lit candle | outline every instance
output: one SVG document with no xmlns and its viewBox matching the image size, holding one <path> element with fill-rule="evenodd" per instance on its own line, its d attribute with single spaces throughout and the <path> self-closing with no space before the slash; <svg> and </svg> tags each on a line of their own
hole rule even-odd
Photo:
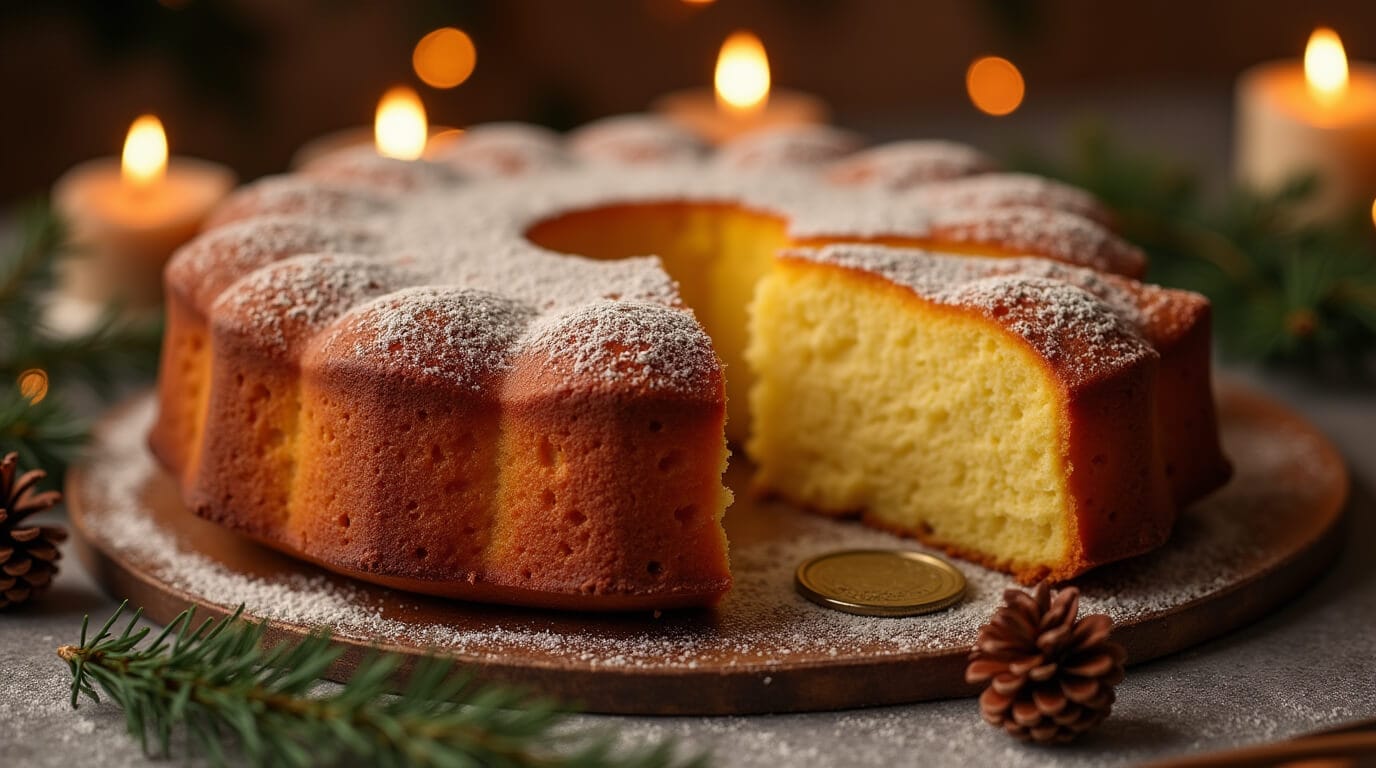
<svg viewBox="0 0 1376 768">
<path fill-rule="evenodd" d="M 713 89 L 691 89 L 667 94 L 655 103 L 654 110 L 712 143 L 720 143 L 748 132 L 769 127 L 825 123 L 829 116 L 825 103 L 815 96 L 795 91 L 772 89 L 767 54 L 760 40 L 750 32 L 736 32 L 727 38 L 719 52 L 715 72 Z"/>
<path fill-rule="evenodd" d="M 166 134 L 159 119 L 147 114 L 135 120 L 128 132 L 121 158 L 97 158 L 74 167 L 58 180 L 52 192 L 53 204 L 68 226 L 75 254 L 60 263 L 60 297 L 93 304 L 115 303 L 132 312 L 151 309 L 161 303 L 161 269 L 172 252 L 195 235 L 206 216 L 234 185 L 236 177 L 226 166 L 188 157 L 169 157 Z"/>
<path fill-rule="evenodd" d="M 372 145 L 380 155 L 398 159 L 413 160 L 427 155 L 438 147 L 458 136 L 461 132 L 454 128 L 428 125 L 424 104 L 414 89 L 404 86 L 397 86 L 390 89 L 380 98 L 372 127 L 362 126 L 333 132 L 312 140 L 301 147 L 294 155 L 291 162 L 293 168 L 301 168 L 322 157 L 342 151 Z"/>
<path fill-rule="evenodd" d="M 1239 181 L 1262 190 L 1272 189 L 1304 173 L 1317 173 L 1320 189 L 1303 213 L 1310 218 L 1321 219 L 1351 213 L 1376 198 L 1376 64 L 1347 61 L 1339 38 L 1332 30 L 1320 28 L 1311 35 L 1303 61 L 1284 61 L 1261 64 L 1245 72 L 1238 82 L 1235 169 Z"/>
</svg>

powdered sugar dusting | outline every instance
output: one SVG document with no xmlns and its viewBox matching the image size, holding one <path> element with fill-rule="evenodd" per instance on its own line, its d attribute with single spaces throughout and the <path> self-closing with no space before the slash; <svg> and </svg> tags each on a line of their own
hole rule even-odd
<svg viewBox="0 0 1376 768">
<path fill-rule="evenodd" d="M 862 184 L 880 187 L 890 190 L 900 190 L 935 181 L 952 179 L 992 170 L 998 166 L 991 157 L 967 145 L 941 140 L 909 140 L 890 143 L 861 151 L 835 164 L 828 173 L 828 179 L 839 184 Z"/>
<path fill-rule="evenodd" d="M 302 626 L 329 626 L 351 638 L 437 648 L 469 660 L 535 664 L 554 659 L 583 666 L 682 671 L 720 663 L 787 673 L 780 665 L 949 651 L 966 647 L 1012 583 L 1009 576 L 960 562 L 970 586 L 964 601 L 948 611 L 909 619 L 868 618 L 829 612 L 794 594 L 792 570 L 804 557 L 847 547 L 922 547 L 856 524 L 808 514 L 780 505 L 741 500 L 727 514 L 727 530 L 737 538 L 732 551 L 735 588 L 716 612 L 617 617 L 588 616 L 574 631 L 559 615 L 540 611 L 476 606 L 455 613 L 452 623 L 415 623 L 401 618 L 398 603 L 433 601 L 343 579 L 263 551 L 261 563 L 275 575 L 259 578 L 236 572 L 189 547 L 140 500 L 149 484 L 172 482 L 157 467 L 142 442 L 155 411 L 151 397 L 104 425 L 95 439 L 84 486 L 86 525 L 98 545 L 139 563 L 161 581 L 196 598 L 228 608 L 243 601 L 250 615 Z M 1152 553 L 1100 569 L 1076 581 L 1083 590 L 1082 612 L 1105 612 L 1119 622 L 1134 622 L 1162 614 L 1225 589 L 1242 577 L 1273 565 L 1282 554 L 1265 545 L 1341 481 L 1341 470 L 1326 463 L 1316 437 L 1238 415 L 1223 397 L 1223 438 L 1238 471 L 1230 486 L 1185 511 L 1169 544 Z M 748 469 L 739 462 L 728 477 L 738 489 L 748 482 Z M 1312 481 L 1294 483 L 1298 471 Z"/>
<path fill-rule="evenodd" d="M 480 178 L 528 174 L 564 165 L 567 161 L 563 153 L 559 135 L 543 127 L 519 123 L 492 123 L 471 127 L 460 137 L 440 150 L 434 158 L 436 162 L 471 177 Z"/>
<path fill-rule="evenodd" d="M 571 375 L 570 382 L 619 381 L 633 387 L 655 390 L 693 391 L 719 375 L 720 367 L 710 342 L 701 332 L 690 312 L 643 301 L 596 301 L 551 320 L 533 326 L 524 347 L 529 352 L 547 357 L 554 364 L 568 365 Z"/>
<path fill-rule="evenodd" d="M 289 258 L 252 273 L 237 283 L 218 299 L 214 313 L 219 329 L 229 328 L 274 351 L 286 352 L 297 342 L 323 327 L 362 300 L 391 291 L 406 283 L 404 271 L 369 257 L 312 254 Z"/>
<path fill-rule="evenodd" d="M 167 268 L 169 283 L 185 287 L 193 304 L 206 307 L 226 288 L 235 281 L 273 262 L 295 255 L 315 252 L 372 253 L 377 250 L 378 232 L 365 223 L 356 223 L 306 217 L 282 216 L 263 216 L 228 225 L 203 234 L 180 249 L 173 256 Z"/>
<path fill-rule="evenodd" d="M 392 370 L 433 377 L 471 391 L 482 391 L 493 375 L 510 370 L 517 342 L 536 313 L 531 307 L 487 291 L 455 288 L 414 287 L 398 291 L 358 307 L 341 321 L 324 340 L 320 356 L 327 360 L 359 359 Z"/>
<path fill-rule="evenodd" d="M 583 162 L 636 165 L 645 163 L 690 162 L 700 160 L 707 150 L 702 142 L 688 131 L 665 119 L 655 116 L 631 114 L 610 117 L 590 123 L 570 133 L 567 142 L 569 154 Z"/>
<path fill-rule="evenodd" d="M 932 233 L 935 238 L 953 243 L 998 244 L 1006 251 L 1040 255 L 1120 274 L 1139 275 L 1145 270 L 1145 256 L 1139 249 L 1124 242 L 1103 226 L 1081 216 L 1058 210 L 1021 205 L 984 209 L 934 209 L 932 216 Z"/>
<path fill-rule="evenodd" d="M 952 209 L 938 209 L 933 213 L 932 234 L 943 241 L 979 244 L 998 244 L 1010 252 L 1023 252 L 1088 266 L 1118 274 L 1141 275 L 1146 269 L 1146 256 L 1138 249 L 1122 241 L 1102 225 L 1072 213 L 1024 205 L 1012 205 L 1001 208 L 967 211 Z"/>
<path fill-rule="evenodd" d="M 1065 211 L 1104 223 L 1110 218 L 1107 210 L 1090 194 L 1080 189 L 1042 177 L 1015 173 L 984 173 L 962 178 L 951 178 L 938 183 L 925 183 L 912 187 L 906 198 L 925 208 L 980 210 L 1017 206 L 1030 206 Z"/>
<path fill-rule="evenodd" d="M 737 170 L 761 171 L 782 168 L 794 169 L 809 166 L 818 166 L 840 159 L 863 146 L 863 140 L 856 134 L 829 126 L 813 125 L 781 126 L 773 129 L 751 132 L 723 144 L 713 160 L 720 166 Z"/>
<path fill-rule="evenodd" d="M 1043 259 L 1027 258 L 981 258 L 858 245 L 839 245 L 816 249 L 798 249 L 787 253 L 791 257 L 875 273 L 933 302 L 976 310 L 1026 340 L 1039 354 L 1076 382 L 1121 368 L 1125 363 L 1157 355 L 1147 336 L 1161 332 L 1152 326 L 1163 298 L 1153 291 L 1144 301 L 1136 284 L 1118 277 Z"/>
<path fill-rule="evenodd" d="M 344 220 L 382 214 L 389 206 L 388 201 L 358 185 L 334 185 L 294 175 L 277 175 L 263 178 L 239 188 L 220 204 L 204 226 L 207 231 L 245 218 L 269 215 L 282 215 L 335 218 Z"/>
<path fill-rule="evenodd" d="M 333 184 L 359 186 L 376 193 L 398 195 L 423 189 L 449 186 L 462 179 L 463 175 L 459 170 L 440 163 L 414 162 L 387 157 L 379 154 L 370 146 L 365 145 L 338 150 L 312 160 L 300 170 L 302 176 Z"/>
<path fill-rule="evenodd" d="M 953 287 L 935 297 L 939 302 L 975 308 L 989 318 L 1000 322 L 1027 341 L 1048 361 L 1063 368 L 1070 368 L 1080 377 L 1089 377 L 1121 368 L 1124 363 L 1155 356 L 1155 351 L 1137 329 L 1086 291 L 1070 284 L 1041 277 L 1013 274 L 991 276 Z"/>
</svg>

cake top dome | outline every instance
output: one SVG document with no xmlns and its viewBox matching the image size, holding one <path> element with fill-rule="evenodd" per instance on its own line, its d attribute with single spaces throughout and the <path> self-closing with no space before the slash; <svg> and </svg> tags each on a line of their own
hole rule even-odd
<svg viewBox="0 0 1376 768">
<path fill-rule="evenodd" d="M 836 129 L 812 127 L 745 136 L 711 153 L 676 127 L 650 116 L 623 116 L 587 126 L 566 139 L 534 125 L 502 124 L 474 127 L 430 159 L 410 163 L 380 157 L 365 147 L 316 159 L 298 174 L 261 179 L 236 191 L 214 214 L 204 233 L 177 252 L 166 273 L 172 295 L 208 316 L 216 328 L 246 340 L 254 338 L 289 358 L 313 358 L 311 348 L 329 348 L 337 360 L 368 354 L 427 375 L 463 378 L 473 385 L 509 367 L 516 353 L 542 355 L 570 377 L 674 392 L 721 373 L 709 341 L 679 297 L 678 286 L 653 252 L 608 260 L 550 251 L 527 236 L 538 224 L 565 216 L 623 206 L 700 206 L 732 210 L 781 221 L 790 243 L 803 246 L 831 241 L 866 241 L 1041 256 L 1134 277 L 1144 269 L 1143 254 L 1106 229 L 1107 216 L 1087 194 L 1045 179 L 994 172 L 992 160 L 973 149 L 949 142 L 902 142 L 860 151 L 858 138 Z M 1116 286 L 1096 291 L 1092 271 L 1029 259 L 952 259 L 862 248 L 828 248 L 809 256 L 863 269 L 934 296 L 946 296 L 972 306 L 984 300 L 1041 308 L 1026 317 L 1029 324 L 1072 323 L 1084 333 L 1095 327 L 1125 354 L 1143 338 Z M 932 289 L 935 274 L 989 274 Z"/>
</svg>

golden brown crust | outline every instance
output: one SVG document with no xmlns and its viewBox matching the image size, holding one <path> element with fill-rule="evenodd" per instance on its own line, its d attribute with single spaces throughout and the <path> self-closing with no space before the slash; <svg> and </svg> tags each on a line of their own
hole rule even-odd
<svg viewBox="0 0 1376 768">
<path fill-rule="evenodd" d="M 356 313 L 305 350 L 300 368 L 263 344 L 263 323 L 276 328 L 273 314 L 223 312 L 209 331 L 210 386 L 199 408 L 206 423 L 194 432 L 168 407 L 152 438 L 161 459 L 180 472 L 184 494 L 195 513 L 288 552 L 362 578 L 437 595 L 581 610 L 633 610 L 713 604 L 731 583 L 719 517 L 724 394 L 720 367 L 714 365 L 699 391 L 658 391 L 642 386 L 569 387 L 571 361 L 538 347 L 468 389 L 386 357 L 359 356 L 369 337 L 368 312 Z M 185 337 L 206 334 L 198 317 L 174 310 L 168 336 L 171 362 Z M 188 378 L 169 365 L 163 372 L 170 403 L 178 402 Z M 238 283 L 223 299 L 231 303 L 246 287 Z"/>
</svg>

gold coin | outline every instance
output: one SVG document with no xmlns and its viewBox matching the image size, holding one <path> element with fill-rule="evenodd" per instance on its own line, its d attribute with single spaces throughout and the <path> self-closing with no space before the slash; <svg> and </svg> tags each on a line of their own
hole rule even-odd
<svg viewBox="0 0 1376 768">
<path fill-rule="evenodd" d="M 811 558 L 799 565 L 795 575 L 796 587 L 801 594 L 815 603 L 834 610 L 861 615 L 891 617 L 910 616 L 942 610 L 958 602 L 964 594 L 966 583 L 963 574 L 944 559 L 925 553 L 900 550 L 848 550 L 829 553 Z"/>
</svg>

